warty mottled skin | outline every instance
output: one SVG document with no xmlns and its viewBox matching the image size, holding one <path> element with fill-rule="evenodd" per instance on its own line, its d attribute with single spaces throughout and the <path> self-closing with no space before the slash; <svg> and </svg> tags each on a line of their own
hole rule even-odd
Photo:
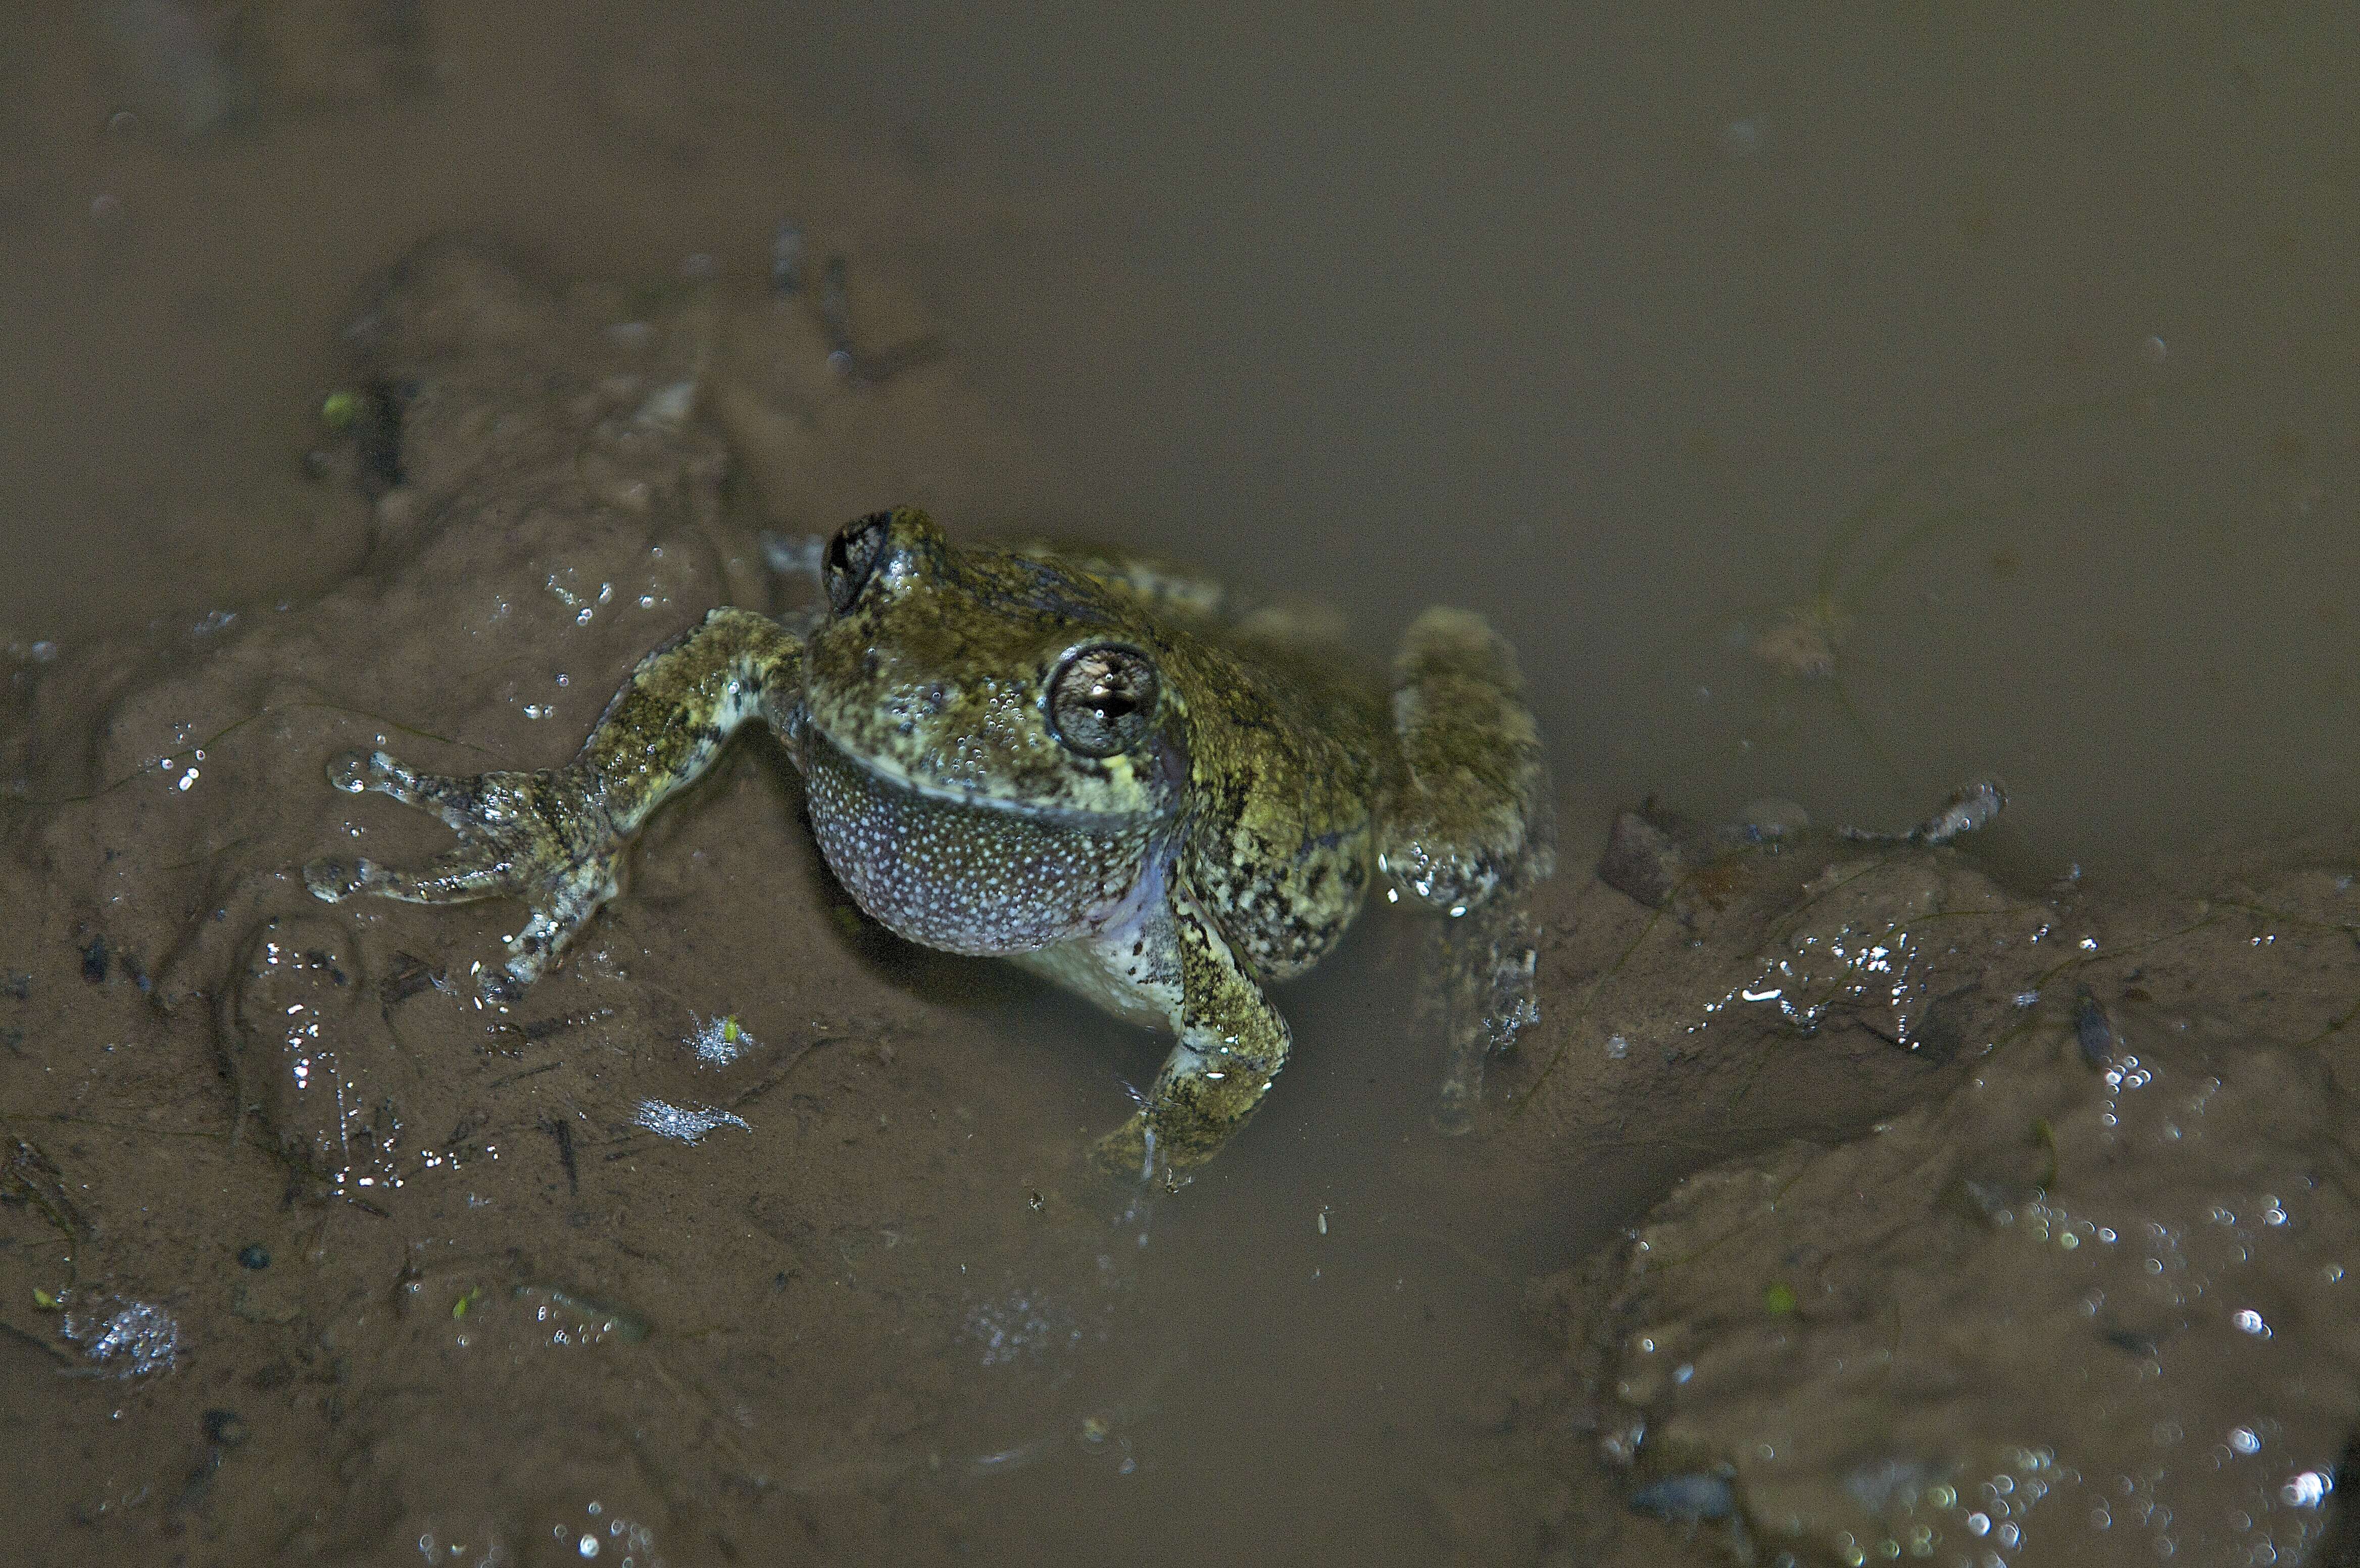
<svg viewBox="0 0 2360 1568">
<path fill-rule="evenodd" d="M 1178 1041 L 1135 1116 L 1097 1146 L 1102 1163 L 1150 1174 L 1203 1163 L 1246 1122 L 1284 1062 L 1290 1035 L 1263 985 L 1303 971 L 1334 947 L 1381 876 L 1411 902 L 1456 916 L 1546 873 L 1546 770 L 1509 649 L 1478 617 L 1433 609 L 1413 625 L 1395 666 L 1390 702 L 1328 647 L 1273 616 L 1229 622 L 1212 587 L 1145 561 L 1053 545 L 955 548 L 923 512 L 906 510 L 856 520 L 830 541 L 819 568 L 828 604 L 804 629 L 729 607 L 641 660 L 572 762 L 558 770 L 454 778 L 417 773 L 380 751 L 332 763 L 331 782 L 436 812 L 460 837 L 456 848 L 421 872 L 322 860 L 305 868 L 311 891 L 329 902 L 363 892 L 428 904 L 509 895 L 530 907 L 497 987 L 530 985 L 616 888 L 616 861 L 631 835 L 663 800 L 696 777 L 745 719 L 765 720 L 803 773 L 810 820 L 827 863 L 866 913 L 909 939 L 954 951 L 1010 957 L 1122 1016 L 1174 1030 Z"/>
</svg>

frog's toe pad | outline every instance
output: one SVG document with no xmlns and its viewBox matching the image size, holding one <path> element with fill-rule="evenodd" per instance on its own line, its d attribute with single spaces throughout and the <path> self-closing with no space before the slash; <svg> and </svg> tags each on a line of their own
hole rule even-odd
<svg viewBox="0 0 2360 1568">
<path fill-rule="evenodd" d="M 332 758 L 326 767 L 326 777 L 331 786 L 344 793 L 364 794 L 391 763 L 392 760 L 387 753 L 349 751 Z"/>
<path fill-rule="evenodd" d="M 540 782 L 542 775 L 490 773 L 472 778 L 448 776 L 418 772 L 383 750 L 345 751 L 330 761 L 325 773 L 332 787 L 347 794 L 377 793 L 405 806 L 432 813 L 463 834 L 496 825 L 503 807 L 512 807 Z"/>
</svg>

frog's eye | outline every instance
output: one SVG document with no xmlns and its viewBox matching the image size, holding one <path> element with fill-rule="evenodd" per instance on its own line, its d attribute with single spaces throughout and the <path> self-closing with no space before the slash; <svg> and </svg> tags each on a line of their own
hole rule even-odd
<svg viewBox="0 0 2360 1568">
<path fill-rule="evenodd" d="M 834 613 L 844 614 L 856 602 L 884 554 L 893 515 L 889 512 L 876 512 L 850 522 L 838 531 L 826 548 L 822 574 L 825 590 Z"/>
<path fill-rule="evenodd" d="M 1161 687 L 1153 662 L 1141 650 L 1122 644 L 1094 644 L 1070 652 L 1051 677 L 1048 687 L 1048 713 L 1058 740 L 1070 750 L 1087 757 L 1104 758 L 1132 750 L 1147 739 L 1152 728 Z"/>
</svg>

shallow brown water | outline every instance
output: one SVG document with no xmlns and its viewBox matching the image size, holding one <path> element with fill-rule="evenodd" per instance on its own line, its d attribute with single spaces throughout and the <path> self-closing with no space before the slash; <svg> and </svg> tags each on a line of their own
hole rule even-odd
<svg viewBox="0 0 2360 1568">
<path fill-rule="evenodd" d="M 1800 795 L 1827 813 L 1907 809 L 1972 770 L 2002 771 L 2049 856 L 2100 858 L 2223 825 L 2308 819 L 2360 762 L 2350 728 L 2318 721 L 2351 691 L 2352 244 L 2360 235 L 2349 23 L 2315 9 L 1967 14 L 1920 27 L 1869 8 L 1795 24 L 1702 5 L 1622 22 L 1491 11 L 1436 30 L 1415 17 L 1196 7 L 1109 19 L 1094 10 L 809 15 L 715 3 L 635 23 L 517 5 L 419 11 L 423 85 L 314 71 L 257 104 L 255 123 L 184 140 L 173 95 L 141 81 L 81 10 L 20 17 L 6 60 L 5 460 L 20 547 L 0 618 L 27 639 L 224 606 L 285 565 L 254 498 L 301 445 L 359 278 L 431 230 L 477 224 L 592 273 L 653 278 L 694 253 L 756 276 L 781 215 L 931 298 L 970 378 L 1038 444 L 972 503 L 989 517 L 1043 508 L 1188 552 L 1240 578 L 1345 590 L 1373 641 L 1432 598 L 1481 603 L 1547 673 L 1546 706 L 1577 812 L 1652 787 Z M 1774 681 L 1717 641 L 1743 619 L 1864 576 L 1882 546 L 1995 467 L 2007 482 L 1858 594 L 1838 668 L 1890 776 L 1820 684 Z M 2041 411 L 2162 385 L 2181 400 L 2162 420 L 2039 421 Z M 1896 477 L 1961 441 L 1883 527 L 1847 543 L 1841 523 Z"/>
<path fill-rule="evenodd" d="M 369 277 L 436 231 L 495 233 L 563 279 L 674 280 L 692 256 L 753 297 L 781 218 L 847 255 L 872 331 L 942 330 L 957 390 L 798 474 L 762 469 L 761 521 L 807 529 L 907 496 L 964 530 L 1031 518 L 1157 545 L 1262 589 L 1340 598 L 1371 652 L 1426 602 L 1481 608 L 1524 649 L 1553 747 L 1576 879 L 1616 806 L 1657 789 L 1710 817 L 1790 795 L 1823 820 L 1905 821 L 1970 773 L 2001 773 L 2016 800 L 1995 858 L 2032 881 L 2350 812 L 2360 427 L 2351 258 L 2360 245 L 2360 38 L 2327 13 L 2279 8 L 1962 16 L 1917 27 L 1869 8 L 1801 24 L 1699 5 L 1629 21 L 1196 10 L 799 15 L 718 3 L 605 21 L 538 6 L 58 7 L 12 22 L 0 67 L 0 475 L 12 499 L 0 635 L 22 664 L 148 636 L 194 667 L 204 617 L 304 604 L 362 564 L 360 517 L 300 473 Z M 1540 1165 L 1531 1135 L 1490 1166 L 1427 1134 L 1431 1054 L 1400 1030 L 1391 937 L 1376 927 L 1285 998 L 1301 1052 L 1255 1135 L 1190 1190 L 1130 1218 L 1064 1184 L 1060 1139 L 1108 1122 L 1153 1049 L 1026 987 L 836 938 L 772 757 L 738 764 L 649 855 L 634 970 L 784 1047 L 851 1033 L 899 1054 L 833 1084 L 826 1116 L 979 1115 L 989 1151 L 952 1177 L 940 1146 L 797 1139 L 792 1153 L 658 1149 L 544 1200 L 519 1177 L 487 1220 L 454 1189 L 383 1220 L 280 1199 L 268 1162 L 216 1145 L 229 1102 L 197 1056 L 102 1063 L 88 1048 L 165 1037 L 115 978 L 93 990 L 75 974 L 88 936 L 161 882 L 105 884 L 21 925 L 9 961 L 46 1000 L 0 1104 L 13 1118 L 154 1105 L 142 1132 L 35 1136 L 119 1227 L 167 1187 L 144 1285 L 219 1335 L 168 1379 L 67 1382 L 10 1339 L 12 1442 L 64 1440 L 5 1507 L 33 1560 L 264 1558 L 301 1520 L 367 1555 L 366 1449 L 413 1519 L 431 1456 L 354 1437 L 414 1428 L 496 1454 L 476 1503 L 571 1524 L 591 1497 L 653 1518 L 676 1561 L 703 1561 L 709 1521 L 747 1556 L 1178 1562 L 1537 1558 L 1590 1539 L 1512 1485 L 1487 1513 L 1463 1475 L 1532 1347 L 1517 1302 L 1704 1161 L 1932 1092 L 1915 1067 L 1861 1055 L 1855 1078 L 1765 1081 L 1735 1129 L 1638 1096 Z M 290 1288 L 300 1332 L 226 1310 L 238 1247 L 267 1237 L 281 1268 L 389 1293 L 406 1263 L 440 1289 L 596 1277 L 657 1321 L 644 1365 L 520 1376 L 486 1416 L 426 1330 L 333 1322 L 328 1285 Z M 290 682 L 425 729 L 466 705 L 423 660 L 360 674 L 386 652 L 356 616 Z M 111 779 L 177 744 L 169 688 L 113 728 L 9 736 L 34 780 Z M 248 804 L 225 788 L 142 817 L 141 869 L 236 840 Z M 469 737 L 555 762 L 601 697 L 532 725 L 486 679 Z M 1775 666 L 1754 640 L 1825 589 L 1834 676 Z M 321 719 L 246 786 L 303 790 L 338 736 Z M 38 1333 L 34 1226 L 16 1235 L 1 1321 Z M 993 1325 L 1039 1317 L 1082 1349 L 989 1360 Z M 491 916 L 399 926 L 443 960 L 485 948 Z M 536 1423 L 582 1420 L 631 1458 L 533 1445 Z M 21 861 L 54 876 L 60 832 L 11 829 Z M 700 922 L 721 886 L 758 916 L 723 938 Z M 255 1436 L 227 1453 L 202 1418 L 234 1407 Z M 773 969 L 750 929 L 828 962 Z M 701 1515 L 694 1484 L 723 1473 L 743 1486 Z M 233 1477 L 208 1506 L 189 1477 L 215 1461 Z"/>
</svg>

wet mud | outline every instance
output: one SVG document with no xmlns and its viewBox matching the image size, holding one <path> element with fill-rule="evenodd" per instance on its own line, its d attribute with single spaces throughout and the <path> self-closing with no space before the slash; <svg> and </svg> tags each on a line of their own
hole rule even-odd
<svg viewBox="0 0 2360 1568">
<path fill-rule="evenodd" d="M 1840 1140 L 1813 1136 L 1696 1168 L 1620 1241 L 1532 1286 L 1527 1319 L 1560 1347 L 1511 1398 L 1505 1417 L 1559 1477 L 1587 1460 L 1645 1524 L 1615 1531 L 1615 1560 L 1649 1560 L 1632 1530 L 1742 1563 L 2340 1562 L 2333 1497 L 2355 1415 L 2351 1311 L 2342 1294 L 2355 1241 L 2346 1027 L 2360 997 L 2352 839 L 2340 836 L 2185 866 L 2169 884 L 2102 893 L 2068 883 L 2030 897 L 1935 851 L 1909 849 L 1848 862 L 1838 845 L 1798 846 L 1795 902 L 1761 925 L 1762 952 L 1734 993 L 1689 999 L 1690 1030 L 1718 1031 L 1740 1010 L 1817 1013 L 1812 1027 L 1892 1036 L 1924 1019 L 1918 1055 L 1953 1059 L 1916 1102 Z"/>
<path fill-rule="evenodd" d="M 506 1010 L 475 993 L 513 908 L 319 905 L 297 868 L 324 851 L 416 862 L 441 847 L 433 824 L 332 791 L 327 759 L 380 743 L 448 772 L 562 762 L 635 658 L 719 602 L 773 606 L 758 530 L 854 510 L 897 483 L 956 517 L 962 485 L 1018 444 L 943 362 L 860 385 L 830 366 L 840 325 L 807 294 L 588 282 L 464 238 L 425 246 L 369 288 L 351 337 L 349 421 L 322 443 L 319 587 L 185 627 L 20 657 L 6 692 L 8 972 L 0 993 L 0 1409 L 13 1453 L 0 1508 L 19 1562 L 1099 1561 L 1134 1561 L 2055 1563 L 2312 1559 L 2334 1519 L 2336 1467 L 2360 1408 L 2343 1276 L 2355 1238 L 2347 1116 L 2360 926 L 2348 837 L 2197 862 L 2165 884 L 2044 881 L 2012 852 L 2005 819 L 1945 844 L 1809 831 L 1782 807 L 1733 832 L 1634 813 L 1600 862 L 1568 841 L 1537 904 L 1539 1018 L 1515 1034 L 1463 1136 L 1437 1131 L 1443 1043 L 1399 981 L 1430 929 L 1374 917 L 1331 966 L 1284 992 L 1301 1053 L 1241 1144 L 1177 1194 L 1124 1188 L 1081 1157 L 1163 1047 L 994 966 L 922 955 L 869 926 L 815 862 L 783 761 L 751 738 L 645 834 L 627 888 L 558 970 Z M 923 336 L 922 313 L 880 295 L 863 313 L 885 339 Z"/>
</svg>

